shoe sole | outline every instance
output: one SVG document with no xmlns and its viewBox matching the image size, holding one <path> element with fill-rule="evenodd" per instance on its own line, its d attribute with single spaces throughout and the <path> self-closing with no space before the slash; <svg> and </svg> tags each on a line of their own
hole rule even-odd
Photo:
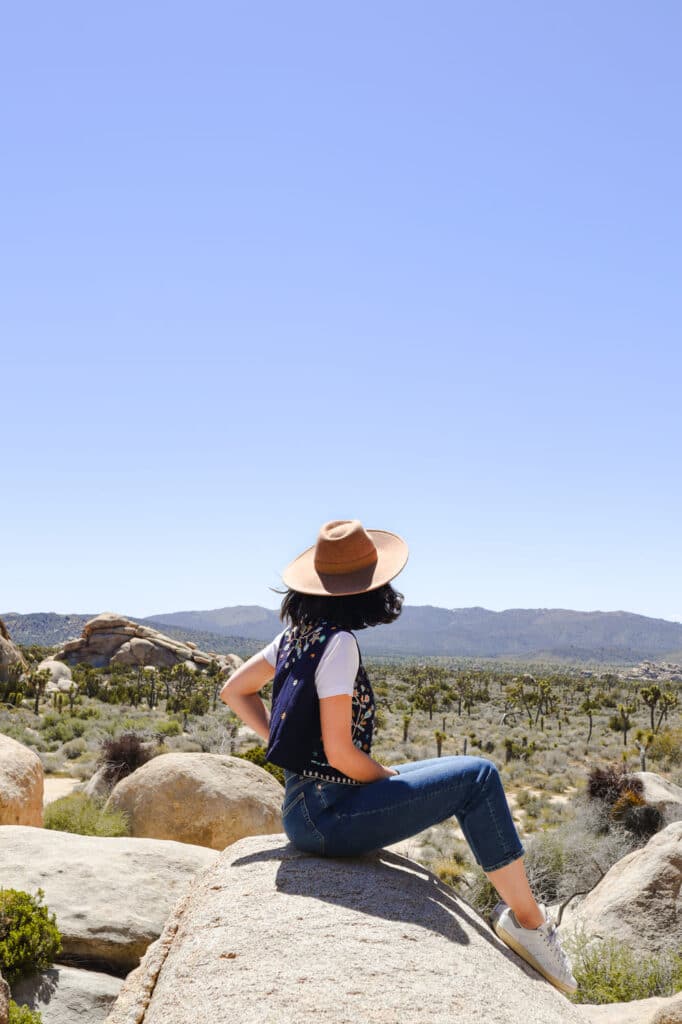
<svg viewBox="0 0 682 1024">
<path fill-rule="evenodd" d="M 577 987 L 572 987 L 551 974 L 544 968 L 540 964 L 515 938 L 502 927 L 496 923 L 492 926 L 495 934 L 527 963 L 532 967 L 555 987 L 563 993 L 567 995 L 573 994 L 577 991 Z"/>
</svg>

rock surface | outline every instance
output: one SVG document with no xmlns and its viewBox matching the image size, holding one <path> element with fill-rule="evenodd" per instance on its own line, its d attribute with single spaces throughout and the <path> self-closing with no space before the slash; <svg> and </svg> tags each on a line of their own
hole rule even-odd
<svg viewBox="0 0 682 1024">
<path fill-rule="evenodd" d="M 54 658 L 68 664 L 87 663 L 94 667 L 107 667 L 110 663 L 134 666 L 170 667 L 188 661 L 196 668 L 206 668 L 213 659 L 220 665 L 224 675 L 229 676 L 242 662 L 238 655 L 201 652 L 196 646 L 172 638 L 151 627 L 142 625 L 113 612 L 105 612 L 88 621 L 85 625 L 80 638 L 66 642 Z"/>
<path fill-rule="evenodd" d="M 13 998 L 18 1004 L 27 1006 L 42 1013 L 43 1024 L 99 1024 L 105 1020 L 121 988 L 122 980 L 107 974 L 64 966 L 60 966 L 20 980 L 14 987 Z"/>
<path fill-rule="evenodd" d="M 680 996 L 674 996 L 669 998 L 657 997 L 625 1003 L 616 1003 L 600 1005 L 581 1004 L 581 1008 L 589 1024 L 678 1024 L 674 1017 L 668 1016 L 673 1010 L 675 1002 L 680 1000 Z M 679 1024 L 682 1024 L 682 1016 L 679 1016 Z M 659 1019 L 658 1012 L 663 1015 Z"/>
<path fill-rule="evenodd" d="M 8 666 L 18 664 L 22 669 L 26 669 L 28 665 L 23 655 L 17 646 L 13 642 L 3 621 L 0 618 L 0 679 L 4 679 Z"/>
<path fill-rule="evenodd" d="M 646 802 L 656 807 L 660 812 L 666 825 L 676 821 L 682 820 L 682 787 L 676 785 L 656 773 L 650 772 L 634 772 L 634 777 L 642 781 L 643 787 L 642 795 Z"/>
<path fill-rule="evenodd" d="M 110 809 L 122 810 L 129 816 L 131 835 L 174 840 L 220 850 L 246 836 L 281 832 L 281 809 L 284 791 L 280 784 L 265 770 L 243 759 L 221 754 L 187 753 L 169 753 L 154 758 L 116 785 L 106 805 Z"/>
<path fill-rule="evenodd" d="M 682 1024 L 682 993 L 679 993 L 665 1001 L 665 1005 L 659 1008 L 654 1014 L 649 1024 Z"/>
<path fill-rule="evenodd" d="M 150 948 L 139 968 L 127 978 L 107 1024 L 186 1024 L 190 1021 L 208 1021 L 212 1024 L 348 1024 L 463 1024 L 585 1024 L 582 1013 L 499 942 L 481 918 L 429 872 L 409 860 L 386 852 L 360 859 L 326 859 L 307 856 L 290 846 L 283 835 L 247 838 L 226 849 L 174 908 L 160 940 Z"/>
<path fill-rule="evenodd" d="M 73 684 L 72 674 L 70 667 L 63 662 L 50 658 L 45 658 L 38 666 L 39 670 L 45 670 L 50 672 L 50 680 L 47 684 L 45 690 L 46 695 L 56 692 L 68 692 Z"/>
<path fill-rule="evenodd" d="M 566 933 L 582 927 L 587 933 L 602 939 L 613 937 L 625 942 L 640 955 L 679 950 L 680 941 L 680 923 L 682 916 L 682 821 L 672 823 L 656 835 L 643 847 L 620 859 L 581 903 L 574 909 L 568 908 L 563 918 L 562 929 Z"/>
<path fill-rule="evenodd" d="M 22 825 L 41 826 L 43 821 L 43 771 L 40 759 L 31 749 L 0 733 L 0 825 Z"/>
<path fill-rule="evenodd" d="M 46 906 L 55 914 L 62 937 L 63 951 L 59 959 L 78 965 L 84 963 L 116 973 L 124 973 L 135 967 L 149 944 L 157 938 L 173 905 L 196 874 L 216 859 L 214 851 L 178 843 L 148 839 L 90 837 L 44 829 L 8 826 L 0 829 L 0 877 L 4 886 L 35 892 L 38 887 L 44 889 Z"/>
</svg>

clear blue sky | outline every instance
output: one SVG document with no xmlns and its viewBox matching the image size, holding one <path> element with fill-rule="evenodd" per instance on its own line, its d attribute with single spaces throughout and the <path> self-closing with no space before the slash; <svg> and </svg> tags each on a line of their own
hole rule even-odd
<svg viewBox="0 0 682 1024">
<path fill-rule="evenodd" d="M 0 611 L 156 612 L 247 603 L 275 605 L 279 569 L 313 540 L 321 521 L 350 517 L 403 534 L 411 545 L 411 560 L 400 581 L 409 604 L 625 609 L 682 621 L 682 274 L 682 66 L 679 59 L 682 9 L 677 1 L 426 3 L 73 3 L 11 4 L 4 13 L 0 55 L 2 130 L 0 138 L 0 430 Z"/>
</svg>

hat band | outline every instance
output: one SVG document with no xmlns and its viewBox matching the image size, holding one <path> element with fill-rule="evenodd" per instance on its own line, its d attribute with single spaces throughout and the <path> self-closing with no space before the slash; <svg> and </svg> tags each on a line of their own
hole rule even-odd
<svg viewBox="0 0 682 1024">
<path fill-rule="evenodd" d="M 353 572 L 376 564 L 378 560 L 378 552 L 375 550 L 355 559 L 348 559 L 341 563 L 337 562 L 326 562 L 316 556 L 314 563 L 317 572 L 332 575 L 341 575 Z"/>
</svg>

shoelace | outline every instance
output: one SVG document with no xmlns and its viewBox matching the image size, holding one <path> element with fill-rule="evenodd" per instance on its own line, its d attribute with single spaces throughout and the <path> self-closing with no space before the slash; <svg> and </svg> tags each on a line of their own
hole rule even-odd
<svg viewBox="0 0 682 1024">
<path fill-rule="evenodd" d="M 549 916 L 546 922 L 546 927 L 542 927 L 541 931 L 550 951 L 559 959 L 565 970 L 571 973 L 571 967 L 566 954 L 561 945 L 559 939 L 558 931 L 554 922 Z"/>
</svg>

